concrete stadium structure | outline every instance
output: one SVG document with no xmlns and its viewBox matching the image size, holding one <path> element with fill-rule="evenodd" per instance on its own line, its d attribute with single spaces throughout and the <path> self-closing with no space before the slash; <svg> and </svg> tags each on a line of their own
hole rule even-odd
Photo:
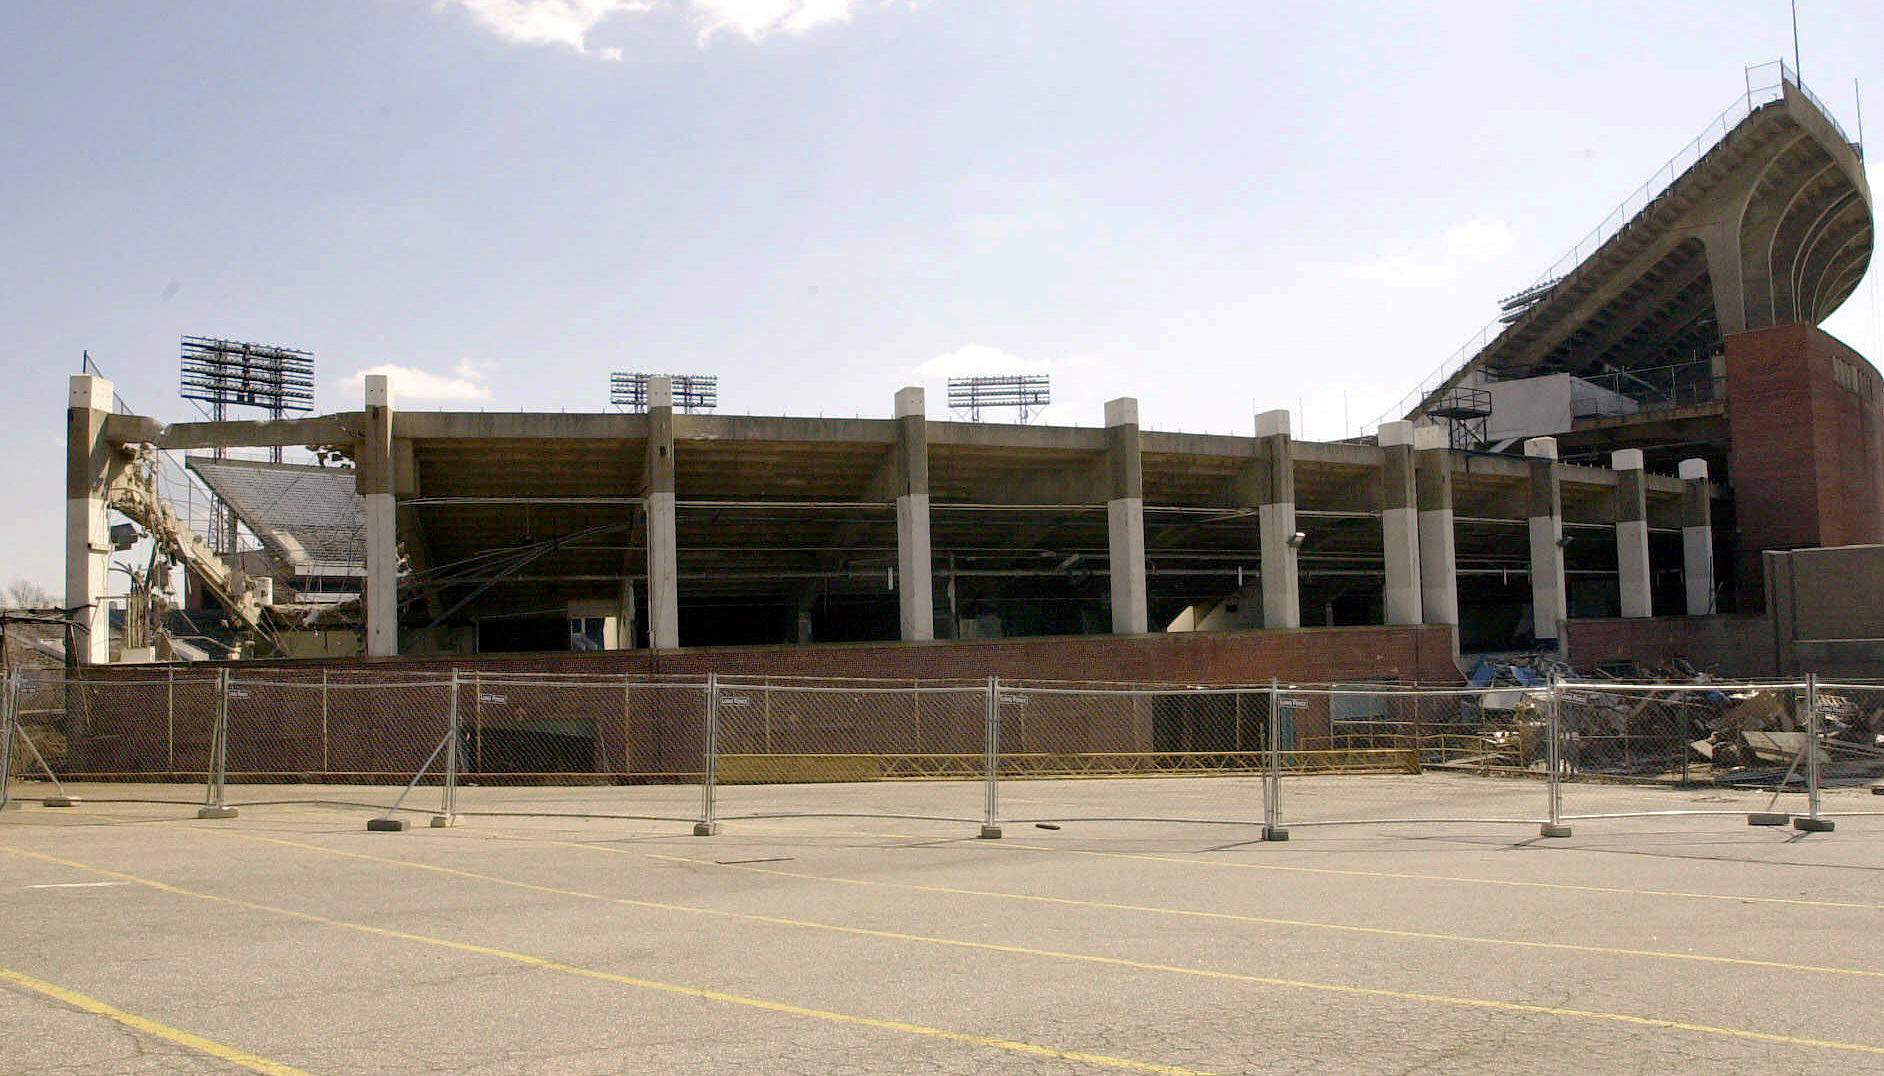
<svg viewBox="0 0 1884 1076">
<path fill-rule="evenodd" d="M 666 379 L 651 379 L 645 414 L 451 413 L 401 410 L 384 378 L 368 377 L 361 410 L 291 420 L 176 424 L 112 412 L 109 382 L 74 377 L 69 415 L 68 603 L 85 615 L 85 658 L 107 661 L 108 507 L 152 524 L 135 484 L 139 453 L 305 445 L 354 470 L 363 591 L 353 620 L 329 602 L 315 615 L 295 600 L 293 572 L 278 575 L 265 602 L 247 577 L 225 582 L 219 596 L 268 608 L 277 642 L 311 625 L 349 625 L 369 657 L 530 651 L 1192 632 L 1297 632 L 1357 626 L 1454 631 L 1454 648 L 1559 647 L 1577 620 L 1665 621 L 1761 607 L 1763 550 L 1884 542 L 1884 432 L 1877 370 L 1817 327 L 1863 278 L 1873 249 L 1873 211 L 1859 151 L 1787 71 L 1660 189 L 1567 269 L 1519 297 L 1505 325 L 1370 437 L 1340 444 L 1297 440 L 1284 410 L 1258 415 L 1252 437 L 1160 432 L 1129 397 L 1107 403 L 1099 427 L 1057 427 L 930 421 L 920 387 L 898 391 L 879 420 L 677 414 Z M 250 517 L 255 532 L 289 530 Z"/>
</svg>

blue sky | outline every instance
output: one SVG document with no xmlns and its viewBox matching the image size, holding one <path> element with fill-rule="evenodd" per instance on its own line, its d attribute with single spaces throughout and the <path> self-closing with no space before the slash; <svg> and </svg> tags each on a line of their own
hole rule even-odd
<svg viewBox="0 0 1884 1076">
<path fill-rule="evenodd" d="M 1792 54 L 1787 2 L 1276 4 L 1240 0 L 382 0 L 13 4 L 0 50 L 6 275 L 0 294 L 0 444 L 15 463 L 0 574 L 61 589 L 64 385 L 87 348 L 137 411 L 176 421 L 195 414 L 176 394 L 178 336 L 210 335 L 286 344 L 316 353 L 320 411 L 359 407 L 359 373 L 392 367 L 404 408 L 603 410 L 612 369 L 716 373 L 725 412 L 887 415 L 898 386 L 928 384 L 932 417 L 945 417 L 941 386 L 949 372 L 1051 372 L 1056 401 L 1046 421 L 1097 424 L 1105 398 L 1137 395 L 1147 428 L 1245 432 L 1256 410 L 1299 408 L 1309 438 L 1355 431 L 1429 372 L 1733 101 L 1748 65 Z M 1871 94 L 1874 125 L 1884 130 L 1884 8 L 1860 0 L 1800 0 L 1803 77 L 1855 135 L 1854 78 Z M 1873 358 L 1884 353 L 1876 272 L 1826 327 Z"/>
</svg>

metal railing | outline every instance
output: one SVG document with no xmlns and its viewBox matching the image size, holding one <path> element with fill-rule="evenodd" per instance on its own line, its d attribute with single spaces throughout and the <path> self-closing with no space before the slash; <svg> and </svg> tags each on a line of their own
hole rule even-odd
<svg viewBox="0 0 1884 1076">
<path fill-rule="evenodd" d="M 1693 139 L 1674 154 L 1643 183 L 1615 206 L 1601 221 L 1517 295 L 1538 291 L 1540 300 L 1548 294 L 1544 287 L 1569 277 L 1586 259 L 1623 232 L 1632 221 L 1672 187 L 1677 179 L 1711 152 L 1739 123 L 1761 107 L 1784 99 L 1786 86 L 1790 85 L 1814 104 L 1849 145 L 1850 140 L 1834 116 L 1783 61 L 1772 61 L 1745 68 L 1746 88 Z M 1492 320 L 1431 371 L 1418 385 L 1363 430 L 1377 429 L 1381 422 L 1401 418 L 1501 335 L 1514 319 L 1508 312 Z"/>
<path fill-rule="evenodd" d="M 0 692 L 0 805 L 26 792 L 51 807 L 83 800 L 197 804 L 199 818 L 231 818 L 243 807 L 299 802 L 373 809 L 373 828 L 404 828 L 404 813 L 431 812 L 434 826 L 498 815 L 610 817 L 688 824 L 705 836 L 729 821 L 831 817 L 911 819 L 973 825 L 992 838 L 1006 825 L 1133 821 L 1249 825 L 1278 840 L 1293 826 L 1456 823 L 1525 824 L 1562 836 L 1572 821 L 1687 815 L 1745 815 L 1749 822 L 1830 830 L 1832 816 L 1884 814 L 1859 785 L 1884 779 L 1884 685 L 1797 680 L 1766 683 L 1561 682 L 1534 689 L 1255 684 L 1218 685 L 1110 684 L 1034 681 L 531 675 L 455 669 L 406 673 L 178 668 L 100 680 L 54 671 L 15 670 Z"/>
</svg>

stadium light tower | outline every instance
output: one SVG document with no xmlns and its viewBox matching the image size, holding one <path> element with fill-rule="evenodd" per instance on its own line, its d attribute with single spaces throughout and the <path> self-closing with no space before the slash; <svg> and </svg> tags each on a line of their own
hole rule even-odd
<svg viewBox="0 0 1884 1076">
<path fill-rule="evenodd" d="M 180 393 L 183 398 L 207 404 L 213 421 L 226 421 L 230 406 L 259 408 L 278 421 L 290 412 L 309 413 L 313 408 L 313 356 L 309 352 L 278 346 L 198 336 L 182 336 L 180 351 Z M 218 505 L 212 516 L 212 546 L 225 553 L 235 552 L 235 518 L 227 506 Z M 279 445 L 270 449 L 270 462 L 282 463 L 283 449 Z M 218 447 L 213 454 L 220 459 L 227 451 Z"/>
<path fill-rule="evenodd" d="M 665 375 L 671 378 L 674 407 L 685 413 L 709 411 L 717 407 L 717 375 Z M 634 412 L 645 411 L 647 406 L 647 382 L 651 374 L 643 372 L 613 372 L 611 376 L 610 403 Z"/>
<path fill-rule="evenodd" d="M 1023 375 L 987 375 L 948 378 L 948 405 L 952 410 L 966 411 L 971 422 L 980 422 L 983 408 L 1011 408 L 1017 411 L 1019 424 L 1025 424 L 1036 409 L 1050 405 L 1050 376 L 1043 374 Z"/>
</svg>

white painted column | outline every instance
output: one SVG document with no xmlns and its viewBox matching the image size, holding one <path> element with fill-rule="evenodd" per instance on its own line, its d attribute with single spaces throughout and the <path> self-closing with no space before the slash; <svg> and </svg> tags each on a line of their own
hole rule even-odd
<svg viewBox="0 0 1884 1076">
<path fill-rule="evenodd" d="M 1615 531 L 1616 535 L 1621 616 L 1627 618 L 1647 618 L 1652 616 L 1652 605 L 1644 458 L 1640 449 L 1625 449 L 1612 452 L 1612 467 L 1617 473 Z"/>
<path fill-rule="evenodd" d="M 89 665 L 109 662 L 108 574 L 111 545 L 104 488 L 109 476 L 110 448 L 103 435 L 104 424 L 112 409 L 113 384 L 96 376 L 76 375 L 69 382 L 65 603 L 77 625 L 75 635 L 78 663 Z"/>
<path fill-rule="evenodd" d="M 1416 496 L 1418 515 L 1421 592 L 1421 615 L 1424 623 L 1456 626 L 1459 622 L 1456 553 L 1451 475 L 1451 452 L 1446 429 L 1440 426 L 1419 426 L 1413 433 L 1416 460 Z"/>
<path fill-rule="evenodd" d="M 1258 515 L 1264 627 L 1293 629 L 1301 627 L 1299 593 L 1298 556 L 1300 541 L 1296 524 L 1290 415 L 1287 410 L 1274 410 L 1256 415 L 1255 430 L 1258 446 Z"/>
<path fill-rule="evenodd" d="M 908 642 L 934 639 L 934 611 L 930 516 L 928 483 L 925 395 L 922 387 L 906 387 L 895 393 L 894 412 L 898 427 L 896 506 L 898 553 L 897 585 L 899 605 L 900 638 Z"/>
<path fill-rule="evenodd" d="M 1680 461 L 1677 474 L 1685 483 L 1681 509 L 1686 601 L 1686 613 L 1691 616 L 1708 615 L 1714 612 L 1714 568 L 1708 469 L 1707 460 L 1696 458 Z"/>
<path fill-rule="evenodd" d="M 1565 575 L 1557 442 L 1553 437 L 1538 437 L 1525 441 L 1525 454 L 1530 462 L 1529 518 L 1530 570 L 1533 611 L 1533 635 L 1540 644 L 1561 640 L 1567 609 L 1567 587 Z"/>
<path fill-rule="evenodd" d="M 1409 421 L 1393 421 L 1380 424 L 1377 440 L 1382 453 L 1382 490 L 1381 511 L 1385 580 L 1383 596 L 1384 616 L 1387 625 L 1416 625 L 1422 623 L 1422 590 L 1419 537 L 1415 487 L 1414 424 Z"/>
<path fill-rule="evenodd" d="M 365 379 L 366 430 L 356 480 L 365 504 L 366 554 L 365 593 L 366 651 L 369 656 L 395 656 L 399 653 L 398 594 L 398 547 L 392 452 L 393 394 L 386 375 L 368 375 Z"/>
<path fill-rule="evenodd" d="M 645 506 L 646 523 L 649 648 L 658 650 L 678 648 L 677 563 L 674 441 L 671 377 L 650 375 L 647 382 L 648 422 Z"/>
<path fill-rule="evenodd" d="M 1105 403 L 1111 495 L 1108 503 L 1109 575 L 1112 612 L 1112 632 L 1116 634 L 1142 634 L 1149 630 L 1148 596 L 1146 575 L 1143 488 L 1140 452 L 1138 404 L 1135 398 L 1120 398 Z"/>
</svg>

